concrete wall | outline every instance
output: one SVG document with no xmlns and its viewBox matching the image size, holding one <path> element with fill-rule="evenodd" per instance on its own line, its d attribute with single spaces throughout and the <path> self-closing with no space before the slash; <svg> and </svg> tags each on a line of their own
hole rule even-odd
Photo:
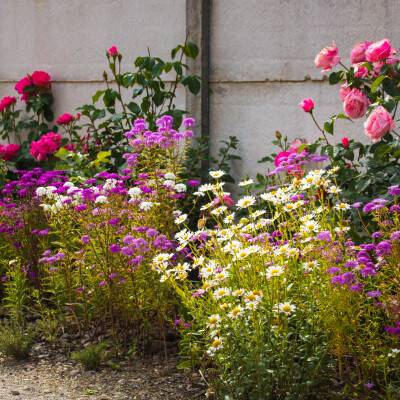
<svg viewBox="0 0 400 400">
<path fill-rule="evenodd" d="M 71 112 L 79 105 L 91 101 L 92 94 L 102 87 L 102 74 L 107 65 L 105 54 L 107 48 L 116 44 L 124 56 L 124 62 L 128 69 L 136 56 L 146 54 L 148 46 L 154 55 L 169 57 L 170 50 L 178 44 L 184 42 L 186 34 L 185 20 L 186 16 L 185 0 L 4 0 L 0 0 L 0 97 L 12 92 L 16 81 L 26 74 L 37 69 L 44 69 L 50 73 L 54 81 L 55 113 Z M 184 105 L 184 94 L 181 93 L 180 103 Z"/>
<path fill-rule="evenodd" d="M 400 17 L 400 1 L 394 0 L 211 0 L 211 94 L 210 103 L 211 123 L 210 132 L 214 151 L 218 148 L 219 140 L 230 135 L 237 135 L 241 141 L 240 151 L 244 161 L 235 165 L 237 176 L 253 172 L 262 168 L 256 161 L 272 150 L 270 143 L 276 129 L 292 138 L 299 137 L 314 138 L 318 133 L 310 120 L 298 107 L 299 101 L 305 97 L 313 97 L 316 103 L 316 114 L 323 119 L 340 110 L 341 104 L 337 95 L 338 87 L 330 87 L 313 64 L 314 56 L 321 48 L 335 40 L 345 61 L 353 44 L 366 39 L 374 41 L 388 36 L 396 46 L 400 44 L 400 31 L 396 28 Z M 104 51 L 114 43 L 121 49 L 126 61 L 130 61 L 150 47 L 153 53 L 166 57 L 173 46 L 184 41 L 186 29 L 186 0 L 0 0 L 0 97 L 10 93 L 15 82 L 26 73 L 41 68 L 48 70 L 55 81 L 56 113 L 70 112 L 81 103 L 88 102 L 94 91 L 101 86 L 101 77 L 105 64 Z M 361 124 L 341 123 L 337 133 L 354 137 L 363 137 Z M 179 101 L 184 105 L 185 96 L 181 92 Z"/>
</svg>

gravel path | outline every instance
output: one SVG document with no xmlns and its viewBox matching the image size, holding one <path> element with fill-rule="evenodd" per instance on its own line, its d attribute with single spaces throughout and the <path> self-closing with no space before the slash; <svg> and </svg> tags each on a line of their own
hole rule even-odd
<svg viewBox="0 0 400 400">
<path fill-rule="evenodd" d="M 66 358 L 65 360 L 33 358 L 27 361 L 19 362 L 8 360 L 0 360 L 0 400 L 162 400 L 193 400 L 204 399 L 205 388 L 200 384 L 199 376 L 195 374 L 189 377 L 176 370 L 176 360 L 172 359 L 167 362 L 157 360 L 120 363 L 121 370 L 116 371 L 107 367 L 99 372 L 83 371 L 78 365 Z"/>
</svg>

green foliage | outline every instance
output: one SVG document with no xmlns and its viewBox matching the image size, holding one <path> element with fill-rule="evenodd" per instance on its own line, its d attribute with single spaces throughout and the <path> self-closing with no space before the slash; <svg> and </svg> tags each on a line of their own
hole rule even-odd
<svg viewBox="0 0 400 400">
<path fill-rule="evenodd" d="M 106 350 L 107 346 L 105 342 L 100 342 L 102 343 L 88 345 L 88 346 L 81 350 L 73 352 L 71 356 L 72 359 L 78 362 L 83 366 L 85 370 L 89 370 L 96 371 L 100 369 L 101 364 L 105 361 L 106 357 Z"/>
<path fill-rule="evenodd" d="M 151 55 L 149 49 L 147 55 L 137 57 L 133 64 L 133 71 L 122 72 L 122 54 L 115 58 L 108 57 L 110 75 L 105 71 L 103 75 L 107 87 L 97 91 L 92 97 L 92 104 L 81 105 L 78 109 L 86 121 L 82 126 L 87 132 L 86 150 L 89 154 L 91 159 L 95 160 L 99 151 L 111 151 L 112 168 L 122 167 L 125 161 L 121 156 L 128 151 L 128 143 L 123 133 L 130 130 L 132 122 L 137 118 L 144 118 L 148 122 L 150 130 L 154 130 L 156 126 L 156 120 L 163 115 L 171 115 L 174 119 L 174 127 L 179 128 L 186 110 L 176 108 L 176 92 L 179 87 L 187 87 L 191 93 L 196 94 L 200 91 L 200 80 L 198 76 L 187 74 L 187 66 L 183 61 L 183 57 L 196 58 L 198 54 L 198 47 L 193 43 L 187 42 L 174 48 L 171 52 L 171 60 L 165 60 Z M 166 82 L 166 74 L 170 75 L 170 83 Z"/>
<path fill-rule="evenodd" d="M 7 275 L 7 281 L 5 285 L 5 293 L 3 301 L 12 322 L 22 327 L 24 324 L 28 299 L 28 292 L 26 276 L 20 267 L 18 260 L 13 260 L 11 263 L 12 266 Z"/>
<path fill-rule="evenodd" d="M 0 325 L 0 351 L 3 355 L 15 358 L 19 360 L 26 359 L 29 355 L 33 342 L 33 334 L 31 329 L 23 330 L 20 326 L 13 324 L 9 325 Z"/>
</svg>

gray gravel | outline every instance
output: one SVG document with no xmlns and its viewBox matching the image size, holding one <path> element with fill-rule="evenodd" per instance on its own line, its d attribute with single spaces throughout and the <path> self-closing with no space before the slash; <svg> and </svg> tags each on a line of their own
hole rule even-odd
<svg viewBox="0 0 400 400">
<path fill-rule="evenodd" d="M 66 358 L 40 358 L 36 357 L 23 362 L 18 362 L 7 359 L 0 359 L 0 400 L 7 400 L 162 400 L 191 400 L 204 399 L 205 388 L 200 382 L 199 374 L 186 375 L 176 370 L 176 359 L 166 361 L 152 360 L 121 363 L 121 370 L 116 371 L 107 367 L 98 372 L 84 371 L 75 363 Z"/>
</svg>

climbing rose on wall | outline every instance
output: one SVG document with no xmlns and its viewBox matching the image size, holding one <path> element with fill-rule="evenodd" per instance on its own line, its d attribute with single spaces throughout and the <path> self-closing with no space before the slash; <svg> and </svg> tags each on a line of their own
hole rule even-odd
<svg viewBox="0 0 400 400">
<path fill-rule="evenodd" d="M 366 50 L 365 54 L 366 56 L 366 60 L 370 62 L 377 62 L 386 59 L 391 55 L 392 51 L 391 42 L 387 39 L 382 39 L 382 40 L 371 44 Z"/>
<path fill-rule="evenodd" d="M 338 55 L 338 49 L 333 41 L 332 46 L 330 46 L 325 48 L 320 51 L 315 58 L 315 63 L 316 67 L 321 68 L 322 68 L 322 72 L 326 72 L 331 70 L 334 66 L 338 64 L 340 60 L 340 58 Z"/>
<path fill-rule="evenodd" d="M 107 51 L 107 54 L 111 57 L 117 57 L 119 54 L 118 48 L 115 46 L 110 47 Z"/>
<path fill-rule="evenodd" d="M 365 41 L 355 45 L 351 51 L 350 58 L 350 60 L 352 64 L 361 63 L 365 61 L 366 61 L 366 57 L 365 53 L 367 49 L 372 43 L 373 42 Z"/>
<path fill-rule="evenodd" d="M 368 98 L 361 90 L 355 88 L 350 90 L 350 92 L 345 96 L 343 104 L 343 109 L 345 114 L 349 117 L 353 119 L 360 118 L 364 116 L 369 106 L 370 102 Z"/>
<path fill-rule="evenodd" d="M 49 132 L 41 137 L 38 141 L 32 141 L 30 148 L 30 154 L 38 161 L 42 161 L 46 159 L 48 155 L 54 154 L 61 146 L 61 135 L 57 134 L 53 132 Z"/>
<path fill-rule="evenodd" d="M 34 71 L 31 76 L 32 83 L 36 86 L 41 87 L 47 87 L 49 86 L 51 82 L 51 78 L 49 74 L 47 72 L 38 70 L 40 71 Z"/>
<path fill-rule="evenodd" d="M 0 101 L 0 112 L 2 112 L 12 105 L 16 103 L 16 98 L 14 97 L 8 96 L 4 96 Z"/>
<path fill-rule="evenodd" d="M 68 113 L 64 113 L 57 118 L 56 123 L 59 125 L 65 125 L 73 121 L 74 121 L 75 117 L 72 114 Z"/>
<path fill-rule="evenodd" d="M 15 144 L 1 145 L 0 143 L 0 156 L 3 160 L 8 161 L 9 161 L 15 157 L 17 155 L 21 145 Z"/>
<path fill-rule="evenodd" d="M 380 141 L 383 136 L 387 133 L 394 129 L 395 125 L 393 120 L 389 112 L 383 107 L 379 106 L 371 113 L 367 120 L 364 124 L 365 133 L 374 143 Z"/>
<path fill-rule="evenodd" d="M 300 107 L 306 112 L 311 112 L 314 108 L 314 103 L 312 99 L 310 98 L 304 98 L 299 104 Z"/>
</svg>

